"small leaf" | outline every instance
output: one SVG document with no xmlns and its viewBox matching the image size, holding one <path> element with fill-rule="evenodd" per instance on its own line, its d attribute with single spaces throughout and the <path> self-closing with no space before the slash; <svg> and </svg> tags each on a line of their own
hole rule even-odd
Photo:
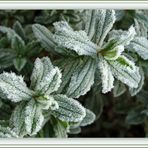
<svg viewBox="0 0 148 148">
<path fill-rule="evenodd" d="M 53 116 L 57 117 L 58 118 L 63 121 L 70 122 L 78 122 L 82 121 L 86 114 L 85 110 L 79 102 L 71 98 L 69 98 L 64 95 L 55 95 L 53 96 L 56 101 L 58 102 L 59 108 L 59 109 L 52 111 Z"/>
<path fill-rule="evenodd" d="M 144 79 L 145 79 L 143 70 L 142 69 L 141 67 L 140 70 L 139 70 L 141 78 L 137 88 L 129 88 L 129 89 L 131 96 L 135 96 L 136 94 L 140 92 L 144 84 Z"/>
<path fill-rule="evenodd" d="M 54 136 L 58 138 L 67 138 L 67 128 L 69 127 L 65 126 L 65 123 L 64 122 L 54 118 L 51 119 L 51 120 L 53 127 L 54 132 Z"/>
<path fill-rule="evenodd" d="M 109 65 L 106 60 L 102 59 L 104 58 L 100 56 L 98 66 L 99 70 L 100 69 L 102 84 L 102 93 L 106 93 L 110 91 L 111 91 L 111 90 L 114 86 L 113 87 L 114 80 L 113 73 L 112 75 L 111 69 Z"/>
<path fill-rule="evenodd" d="M 10 42 L 14 36 L 17 36 L 19 38 L 21 37 L 12 29 L 8 27 L 2 26 L 0 26 L 0 32 L 8 34 L 7 35 L 7 37 Z"/>
<path fill-rule="evenodd" d="M 19 21 L 16 21 L 13 26 L 13 28 L 18 35 L 25 41 L 26 39 L 26 35 L 24 31 L 23 27 L 20 23 Z"/>
<path fill-rule="evenodd" d="M 87 109 L 86 110 L 86 115 L 83 119 L 80 124 L 80 126 L 86 126 L 91 124 L 95 121 L 96 117 L 94 113 L 91 111 Z"/>
<path fill-rule="evenodd" d="M 1 98 L 10 100 L 14 102 L 18 102 L 24 100 L 28 100 L 32 97 L 32 93 L 27 87 L 22 77 L 20 76 L 18 76 L 14 73 L 10 73 L 2 72 L 4 73 L 0 74 L 0 96 Z"/>
<path fill-rule="evenodd" d="M 18 36 L 14 35 L 11 40 L 11 45 L 12 49 L 13 49 L 17 52 L 18 56 L 19 54 L 22 55 L 23 53 L 23 52 L 25 45 L 24 41 L 19 37 Z"/>
<path fill-rule="evenodd" d="M 13 65 L 13 62 L 12 62 L 15 58 L 16 57 L 16 53 L 10 49 L 2 49 L 1 47 L 0 52 L 0 69 L 8 68 L 9 67 Z"/>
<path fill-rule="evenodd" d="M 114 97 L 118 97 L 121 96 L 124 92 L 125 94 L 126 89 L 125 85 L 119 81 L 117 80 L 116 79 L 114 86 L 113 93 Z"/>
<path fill-rule="evenodd" d="M 140 108 L 135 108 L 137 109 L 132 109 L 128 114 L 126 118 L 126 122 L 129 124 L 133 125 L 137 125 L 143 123 L 143 121 L 144 121 L 146 117 L 145 114 L 142 113 L 142 109 Z"/>
<path fill-rule="evenodd" d="M 56 42 L 58 45 L 59 46 L 63 48 L 69 48 L 67 49 L 75 51 L 78 55 L 85 55 L 94 56 L 92 57 L 96 56 L 96 53 L 97 45 L 96 45 L 90 41 L 90 40 L 87 36 L 87 34 L 83 31 L 75 31 L 69 26 L 67 22 L 61 21 L 62 22 L 58 22 L 54 23 L 55 31 L 56 31 L 54 35 L 54 38 Z"/>
<path fill-rule="evenodd" d="M 59 67 L 54 67 L 51 62 L 49 58 L 47 57 L 45 57 L 41 59 L 37 58 L 35 62 L 33 72 L 31 78 L 31 88 L 38 92 L 39 94 L 48 95 L 53 92 L 58 90 L 59 87 L 61 83 L 61 73 L 59 69 L 57 68 Z"/>
<path fill-rule="evenodd" d="M 130 48 L 136 52 L 142 59 L 147 60 L 148 58 L 148 40 L 144 37 L 135 37 L 133 41 L 130 43 L 129 48 Z"/>
<path fill-rule="evenodd" d="M 15 67 L 17 70 L 18 71 L 20 72 L 24 67 L 25 66 L 27 61 L 26 58 L 17 58 L 13 60 L 13 63 Z"/>
<path fill-rule="evenodd" d="M 111 40 L 115 41 L 114 46 L 115 47 L 119 45 L 123 45 L 123 46 L 131 44 L 130 43 L 134 38 L 136 34 L 135 29 L 132 25 L 128 30 L 129 31 L 118 30 L 114 30 L 109 33 L 109 41 L 113 41 Z"/>
<path fill-rule="evenodd" d="M 48 51 L 54 52 L 54 49 L 56 46 L 53 36 L 53 35 L 47 28 L 43 26 L 38 24 L 34 24 L 32 27 L 33 31 L 34 34 L 37 39 L 41 44 L 43 47 L 44 48 Z"/>
<path fill-rule="evenodd" d="M 139 68 L 135 66 L 135 65 L 132 61 L 128 60 L 125 56 L 120 56 L 117 60 L 113 61 L 110 61 L 108 62 L 110 66 L 112 72 L 115 77 L 123 83 L 129 86 L 129 87 L 136 88 L 138 87 L 139 82 L 141 78 L 139 72 Z"/>
</svg>

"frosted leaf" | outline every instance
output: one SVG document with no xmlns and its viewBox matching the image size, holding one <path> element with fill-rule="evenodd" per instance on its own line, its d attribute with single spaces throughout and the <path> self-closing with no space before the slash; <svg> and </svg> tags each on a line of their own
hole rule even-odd
<svg viewBox="0 0 148 148">
<path fill-rule="evenodd" d="M 135 37 L 134 40 L 133 39 L 129 46 L 128 48 L 129 48 L 135 51 L 139 56 L 145 60 L 147 60 L 148 58 L 148 40 L 144 37 Z"/>
<path fill-rule="evenodd" d="M 53 92 L 58 90 L 59 87 L 61 83 L 61 74 L 60 70 L 56 67 L 53 66 L 49 58 L 47 57 L 45 57 L 41 59 L 37 58 L 35 62 L 33 72 L 31 78 L 31 88 L 38 92 L 39 94 L 48 95 Z"/>
<path fill-rule="evenodd" d="M 103 59 L 104 58 L 100 56 L 98 66 L 99 70 L 100 69 L 102 84 L 102 93 L 106 93 L 110 91 L 111 91 L 111 90 L 114 86 L 113 85 L 114 81 L 114 77 L 113 76 L 109 65 L 108 65 L 107 61 Z"/>
<path fill-rule="evenodd" d="M 139 70 L 141 78 L 137 88 L 129 88 L 129 93 L 130 91 L 131 96 L 134 96 L 140 92 L 144 84 L 144 80 L 145 76 L 144 78 L 144 73 L 141 67 L 140 70 Z"/>
<path fill-rule="evenodd" d="M 148 30 L 147 26 L 141 21 L 137 19 L 134 19 L 135 25 L 136 35 L 138 36 L 142 36 L 147 38 L 148 34 L 147 35 Z"/>
<path fill-rule="evenodd" d="M 80 124 L 80 126 L 86 126 L 91 124 L 95 121 L 96 117 L 94 113 L 88 109 L 86 109 L 86 115 Z"/>
<path fill-rule="evenodd" d="M 118 30 L 114 30 L 109 33 L 109 41 L 110 41 L 114 40 L 115 42 L 114 47 L 119 45 L 123 45 L 123 46 L 131 44 L 130 43 L 134 38 L 136 34 L 135 28 L 132 26 L 127 30 L 129 31 Z"/>
<path fill-rule="evenodd" d="M 64 95 L 55 95 L 53 96 L 56 101 L 58 102 L 59 108 L 59 109 L 52 111 L 52 114 L 59 119 L 63 121 L 70 122 L 78 122 L 82 121 L 86 114 L 85 108 L 83 107 L 82 106 L 79 102 L 71 98 L 69 98 Z"/>
<path fill-rule="evenodd" d="M 4 99 L 8 99 L 14 102 L 18 102 L 24 100 L 28 100 L 32 97 L 32 93 L 27 87 L 24 81 L 22 76 L 18 76 L 14 73 L 10 73 L 2 72 L 4 73 L 0 74 L 0 97 Z"/>
<path fill-rule="evenodd" d="M 74 69 L 73 75 L 71 77 L 68 88 L 66 92 L 66 94 L 68 97 L 77 98 L 82 95 L 86 94 L 90 89 L 94 82 L 94 75 L 96 68 L 96 63 L 93 59 L 89 58 L 85 58 L 81 61 L 80 59 L 79 64 L 79 66 L 78 64 L 75 71 Z M 70 68 L 73 68 L 73 65 L 71 65 L 72 67 Z"/>
<path fill-rule="evenodd" d="M 113 61 L 108 61 L 109 64 L 112 72 L 115 77 L 123 83 L 129 86 L 129 87 L 136 88 L 138 87 L 138 83 L 139 83 L 141 77 L 140 76 L 139 72 L 139 68 L 135 66 L 135 65 L 132 61 L 128 60 L 125 56 L 120 56 L 117 60 Z"/>
<path fill-rule="evenodd" d="M 25 114 L 25 120 L 24 118 L 25 126 L 26 130 L 29 135 L 33 135 L 37 134 L 37 133 L 42 127 L 42 125 L 44 120 L 44 116 L 42 115 L 42 111 L 40 107 L 38 107 L 34 99 L 33 99 L 29 101 L 26 106 L 24 110 Z"/>
<path fill-rule="evenodd" d="M 27 103 L 28 102 L 22 102 L 18 105 L 17 105 L 11 116 L 10 121 L 10 126 L 15 132 L 20 137 L 22 137 L 27 134 L 26 128 L 25 125 L 25 121 L 24 123 L 25 119 L 25 114 L 24 109 Z"/>
<path fill-rule="evenodd" d="M 115 11 L 113 10 L 95 10 L 97 11 L 96 14 L 97 12 L 96 18 L 97 16 L 96 24 L 96 28 L 95 43 L 97 43 L 97 45 L 102 46 L 104 40 L 108 33 L 111 29 L 112 28 L 115 21 Z"/>
<path fill-rule="evenodd" d="M 18 135 L 9 127 L 5 127 L 0 125 L 0 138 L 18 138 Z"/>
<path fill-rule="evenodd" d="M 34 34 L 37 39 L 41 44 L 43 47 L 44 48 L 48 51 L 54 52 L 54 48 L 56 47 L 56 44 L 53 38 L 53 34 L 45 27 L 39 24 L 35 24 L 32 26 L 33 32 Z"/>
<path fill-rule="evenodd" d="M 79 55 L 85 55 L 94 56 L 92 57 L 96 56 L 96 53 L 97 45 L 96 45 L 92 42 L 91 42 L 86 33 L 87 32 L 81 31 L 75 31 L 69 26 L 67 22 L 61 21 L 62 22 L 58 22 L 54 23 L 55 31 L 54 38 L 57 44 L 62 48 L 68 48 L 69 50 L 73 50 Z"/>
</svg>

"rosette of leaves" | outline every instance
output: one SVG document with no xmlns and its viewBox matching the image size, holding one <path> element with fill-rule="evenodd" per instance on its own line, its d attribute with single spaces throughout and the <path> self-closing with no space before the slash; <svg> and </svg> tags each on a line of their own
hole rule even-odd
<svg viewBox="0 0 148 148">
<path fill-rule="evenodd" d="M 41 43 L 43 47 L 50 51 L 60 54 L 63 58 L 56 62 L 56 63 L 62 70 L 64 80 L 61 86 L 58 91 L 65 94 L 70 97 L 77 98 L 82 95 L 86 94 L 94 83 L 95 72 L 98 70 L 101 71 L 99 75 L 102 82 L 102 92 L 106 93 L 110 91 L 114 88 L 114 79 L 118 80 L 131 88 L 137 88 L 139 84 L 140 80 L 139 68 L 134 64 L 134 62 L 124 55 L 123 52 L 126 46 L 129 45 L 136 35 L 135 29 L 132 25 L 127 31 L 120 30 L 116 30 L 110 31 L 112 29 L 116 19 L 114 10 L 84 10 L 82 16 L 83 14 L 82 30 L 74 30 L 68 23 L 64 21 L 56 22 L 54 24 L 55 30 L 55 34 L 51 33 L 48 29 L 41 25 L 37 24 L 33 25 L 33 31 L 36 37 Z"/>
<path fill-rule="evenodd" d="M 41 50 L 37 41 L 34 41 L 33 38 L 29 38 L 31 36 L 30 33 L 28 38 L 28 36 L 23 28 L 23 27 L 18 21 L 16 22 L 15 22 L 12 29 L 8 27 L 2 26 L 0 26 L 0 32 L 3 32 L 1 33 L 6 34 L 6 36 L 2 36 L 0 40 L 0 69 L 10 68 L 8 67 L 13 66 L 14 66 L 19 73 L 25 66 L 27 63 L 28 65 L 31 63 L 30 58 L 31 58 L 38 55 L 39 54 Z"/>
<path fill-rule="evenodd" d="M 55 136 L 60 135 L 57 133 L 61 131 L 66 133 L 70 124 L 71 123 L 81 123 L 82 126 L 93 122 L 95 118 L 94 114 L 90 110 L 89 112 L 77 101 L 64 95 L 65 94 L 60 94 L 56 93 L 61 84 L 61 78 L 62 76 L 60 70 L 56 67 L 54 67 L 48 57 L 45 57 L 41 59 L 37 58 L 34 64 L 34 68 L 31 77 L 31 83 L 29 89 L 24 81 L 22 76 L 18 76 L 14 73 L 9 73 L 3 72 L 0 76 L 0 97 L 5 100 L 9 100 L 17 104 L 10 118 L 9 125 L 7 128 L 12 130 L 17 136 L 17 137 L 32 136 L 36 135 L 43 127 L 46 122 L 53 116 L 59 124 L 53 125 L 56 133 Z M 4 134 L 2 130 L 3 126 L 0 128 L 0 137 L 9 137 L 6 132 Z M 62 126 L 65 122 L 68 126 Z M 93 115 L 90 119 L 89 117 L 90 112 L 92 116 Z"/>
</svg>

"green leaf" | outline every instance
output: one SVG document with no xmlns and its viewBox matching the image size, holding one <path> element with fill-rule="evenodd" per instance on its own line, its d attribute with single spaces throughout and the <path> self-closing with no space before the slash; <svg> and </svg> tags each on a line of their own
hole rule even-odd
<svg viewBox="0 0 148 148">
<path fill-rule="evenodd" d="M 24 81 L 22 76 L 18 76 L 14 73 L 10 73 L 2 72 L 4 73 L 0 74 L 0 96 L 1 98 L 10 100 L 14 102 L 18 102 L 24 100 L 28 100 L 32 97 L 32 93 L 27 87 Z"/>
<path fill-rule="evenodd" d="M 64 124 L 66 123 L 57 119 L 53 118 L 51 120 L 53 127 L 54 132 L 54 136 L 58 138 L 67 138 L 68 136 L 67 135 L 67 131 L 68 125 Z"/>
<path fill-rule="evenodd" d="M 48 95 L 53 92 L 58 90 L 59 87 L 61 83 L 61 73 L 59 69 L 57 68 L 59 67 L 54 67 L 51 62 L 49 58 L 47 57 L 45 57 L 41 59 L 37 58 L 35 62 L 33 72 L 31 78 L 31 88 L 33 89 L 40 94 L 47 95 Z"/>
<path fill-rule="evenodd" d="M 53 96 L 56 101 L 58 102 L 59 107 L 60 108 L 53 111 L 52 112 L 53 116 L 54 116 L 59 119 L 63 121 L 70 122 L 78 122 L 82 121 L 86 114 L 85 108 L 83 108 L 81 104 L 77 101 L 71 98 L 69 98 L 64 95 L 55 95 Z"/>
<path fill-rule="evenodd" d="M 117 80 L 116 79 L 114 86 L 113 93 L 114 97 L 118 97 L 121 96 L 124 92 L 125 94 L 126 89 L 125 85 L 119 81 Z"/>
<path fill-rule="evenodd" d="M 67 22 L 61 21 L 62 22 L 58 22 L 54 23 L 55 31 L 54 38 L 57 44 L 62 48 L 68 48 L 70 50 L 74 51 L 79 55 L 85 55 L 94 56 L 92 57 L 96 56 L 96 53 L 97 45 L 96 45 L 92 42 L 90 40 L 87 36 L 87 34 L 83 31 L 75 31 L 69 26 Z"/>
<path fill-rule="evenodd" d="M 33 135 L 37 134 L 37 133 L 42 127 L 43 122 L 44 120 L 44 116 L 43 116 L 41 108 L 38 106 L 34 99 L 31 99 L 27 104 L 24 110 L 25 118 L 24 117 L 25 126 L 26 130 L 29 135 Z"/>
<path fill-rule="evenodd" d="M 142 59 L 147 60 L 148 60 L 148 40 L 144 37 L 135 37 L 134 39 L 130 44 L 128 48 L 130 48 L 136 52 Z"/>
<path fill-rule="evenodd" d="M 135 66 L 135 65 L 132 61 L 128 60 L 125 56 L 120 56 L 117 60 L 113 61 L 108 61 L 109 64 L 112 72 L 115 77 L 123 83 L 127 85 L 132 88 L 137 88 L 141 78 L 139 72 L 139 68 Z"/>
<path fill-rule="evenodd" d="M 25 66 L 27 62 L 26 58 L 17 58 L 13 60 L 13 63 L 15 67 L 17 70 L 18 71 L 20 72 L 24 67 Z"/>
<path fill-rule="evenodd" d="M 106 48 L 101 51 L 101 52 L 103 56 L 106 60 L 115 60 L 121 55 L 124 50 L 124 46 L 120 45 L 113 48 L 112 47 L 108 47 L 112 45 L 113 44 L 109 42 L 109 44 L 105 47 Z"/>
<path fill-rule="evenodd" d="M 24 31 L 23 27 L 20 23 L 19 21 L 16 21 L 13 26 L 13 28 L 18 35 L 25 41 L 26 39 L 26 35 Z"/>
<path fill-rule="evenodd" d="M 21 52 L 22 54 L 25 46 L 25 45 L 24 41 L 19 37 L 15 35 L 14 35 L 11 40 L 11 45 L 12 49 L 13 49 L 17 52 L 18 56 L 20 54 L 21 56 Z"/>
<path fill-rule="evenodd" d="M 137 125 L 143 123 L 143 121 L 144 121 L 146 117 L 145 114 L 142 113 L 143 108 L 142 110 L 139 106 L 139 108 L 132 109 L 128 114 L 126 118 L 126 122 L 129 124 L 133 125 Z"/>
<path fill-rule="evenodd" d="M 34 24 L 32 27 L 33 31 L 34 34 L 37 39 L 41 44 L 43 48 L 44 48 L 48 51 L 54 52 L 54 49 L 56 46 L 53 36 L 53 35 L 47 28 L 43 26 L 38 24 Z"/>
<path fill-rule="evenodd" d="M 13 65 L 13 62 L 11 62 L 15 59 L 16 55 L 15 52 L 14 52 L 10 49 L 2 49 L 1 47 L 0 52 L 0 69 L 8 68 L 9 67 Z"/>
<path fill-rule="evenodd" d="M 102 93 L 106 93 L 110 91 L 111 91 L 111 90 L 114 86 L 113 87 L 114 80 L 113 73 L 112 75 L 111 69 L 109 65 L 106 60 L 102 59 L 104 58 L 100 56 L 98 66 L 99 70 L 100 69 L 102 84 Z"/>
<path fill-rule="evenodd" d="M 19 38 L 21 37 L 12 29 L 8 27 L 2 26 L 0 26 L 0 32 L 8 34 L 7 35 L 7 37 L 10 42 L 14 36 L 17 36 Z"/>
<path fill-rule="evenodd" d="M 86 115 L 83 119 L 80 124 L 80 126 L 86 126 L 91 124 L 95 121 L 96 117 L 94 113 L 91 111 L 87 109 L 86 110 Z"/>
<path fill-rule="evenodd" d="M 72 127 L 69 129 L 69 133 L 72 134 L 77 134 L 81 133 L 81 128 L 79 127 Z"/>
</svg>

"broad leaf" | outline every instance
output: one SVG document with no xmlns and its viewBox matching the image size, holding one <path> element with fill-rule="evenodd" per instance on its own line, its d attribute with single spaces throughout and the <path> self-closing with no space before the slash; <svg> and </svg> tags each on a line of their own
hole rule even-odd
<svg viewBox="0 0 148 148">
<path fill-rule="evenodd" d="M 70 122 L 78 122 L 82 121 L 86 114 L 85 108 L 83 108 L 81 104 L 77 101 L 71 98 L 69 98 L 64 95 L 55 95 L 53 96 L 54 98 L 58 103 L 59 107 L 59 109 L 52 111 L 52 114 L 56 117 L 63 121 Z"/>
<path fill-rule="evenodd" d="M 119 45 L 124 45 L 122 46 L 128 45 L 129 45 L 129 44 L 134 38 L 136 34 L 135 29 L 132 25 L 128 30 L 129 31 L 118 30 L 114 30 L 109 33 L 109 41 L 114 41 L 115 42 L 113 46 L 114 47 L 118 46 Z"/>
<path fill-rule="evenodd" d="M 115 77 L 123 83 L 127 85 L 132 88 L 137 88 L 140 80 L 141 78 L 139 72 L 139 68 L 135 66 L 133 62 L 129 60 L 124 56 L 120 56 L 117 60 L 113 61 L 110 61 L 108 62 L 110 66 L 112 72 Z"/>
<path fill-rule="evenodd" d="M 94 56 L 92 57 L 96 56 L 96 53 L 97 45 L 96 45 L 92 42 L 90 40 L 87 36 L 87 34 L 83 31 L 75 31 L 69 26 L 67 22 L 66 22 L 60 21 L 62 22 L 58 22 L 54 23 L 55 28 L 55 32 L 54 37 L 55 40 L 58 45 L 59 46 L 63 48 L 68 48 L 70 50 L 74 51 L 79 55 L 85 55 Z"/>
<path fill-rule="evenodd" d="M 27 87 L 24 81 L 22 76 L 18 76 L 14 73 L 9 73 L 3 72 L 5 73 L 0 74 L 0 96 L 1 98 L 10 100 L 14 102 L 18 102 L 24 100 L 28 100 L 32 97 L 32 93 Z"/>
<path fill-rule="evenodd" d="M 0 49 L 0 69 L 8 68 L 9 67 L 13 65 L 13 62 L 12 62 L 15 58 L 16 57 L 16 53 L 14 52 L 10 49 Z"/>
<path fill-rule="evenodd" d="M 136 52 L 139 56 L 145 60 L 147 60 L 148 58 L 148 40 L 144 37 L 135 37 L 133 41 L 130 43 L 129 48 L 130 48 Z"/>
<path fill-rule="evenodd" d="M 82 95 L 86 94 L 90 89 L 94 82 L 94 75 L 96 68 L 96 62 L 92 58 L 86 57 L 81 57 L 79 58 L 69 58 L 60 60 L 57 64 L 62 71 L 62 81 L 61 86 L 58 91 L 58 92 L 66 94 L 68 97 L 77 98 Z M 68 61 L 70 60 L 71 62 Z"/>
<path fill-rule="evenodd" d="M 80 124 L 80 126 L 86 126 L 92 124 L 95 120 L 96 117 L 94 113 L 91 111 L 87 109 L 86 110 L 86 115 Z"/>
<path fill-rule="evenodd" d="M 141 67 L 140 70 L 139 70 L 141 78 L 137 88 L 129 88 L 129 89 L 131 96 L 135 96 L 136 94 L 140 92 L 144 84 L 144 80 L 145 76 L 144 78 L 144 73 Z"/>
<path fill-rule="evenodd" d="M 38 107 L 38 106 L 34 99 L 31 99 L 27 104 L 24 110 L 25 118 L 24 117 L 25 126 L 26 130 L 29 135 L 33 135 L 37 134 L 37 133 L 42 127 L 43 122 L 44 120 L 44 116 L 42 115 L 42 111 L 40 107 Z"/>
<path fill-rule="evenodd" d="M 95 32 L 96 32 L 95 39 L 95 43 L 101 47 L 103 44 L 104 40 L 108 33 L 111 29 L 112 28 L 115 21 L 115 11 L 113 10 L 96 10 L 97 12 L 96 18 L 97 16 L 96 25 L 95 23 L 96 27 Z"/>
<path fill-rule="evenodd" d="M 58 90 L 59 87 L 61 83 L 61 75 L 60 70 L 56 67 L 53 66 L 49 58 L 45 57 L 41 59 L 37 58 L 35 62 L 33 72 L 31 78 L 31 88 L 38 92 L 38 94 L 47 95 L 48 95 L 53 92 Z"/>
<path fill-rule="evenodd" d="M 43 26 L 38 24 L 34 24 L 32 27 L 34 34 L 37 39 L 41 44 L 43 47 L 44 48 L 48 51 L 54 52 L 54 49 L 56 46 L 53 36 L 53 35 L 47 28 Z"/>
<path fill-rule="evenodd" d="M 15 67 L 19 72 L 23 69 L 27 62 L 26 58 L 17 58 L 13 60 L 13 63 Z"/>
<path fill-rule="evenodd" d="M 27 103 L 28 102 L 22 102 L 18 105 L 17 105 L 11 116 L 10 121 L 10 126 L 15 132 L 15 134 L 16 132 L 18 136 L 21 137 L 25 136 L 27 133 L 25 125 L 25 114 L 24 109 Z"/>
</svg>

